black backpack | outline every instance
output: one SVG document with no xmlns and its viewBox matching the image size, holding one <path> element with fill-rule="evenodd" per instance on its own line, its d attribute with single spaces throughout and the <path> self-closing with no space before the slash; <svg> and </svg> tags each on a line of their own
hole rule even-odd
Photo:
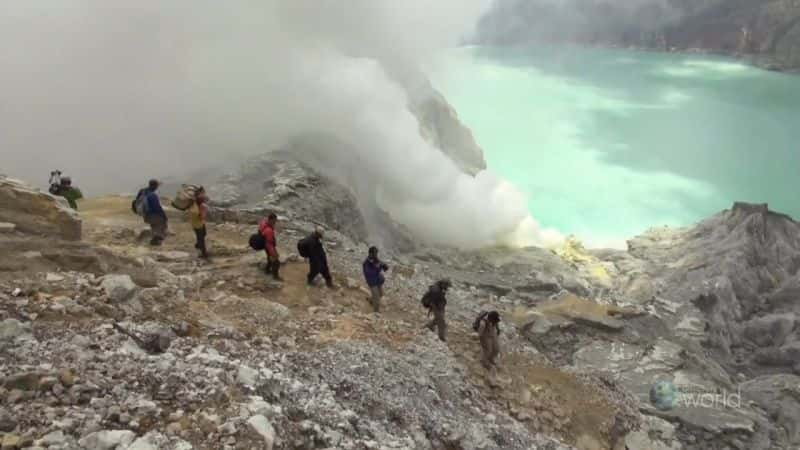
<svg viewBox="0 0 800 450">
<path fill-rule="evenodd" d="M 254 250 L 264 250 L 266 246 L 266 241 L 263 235 L 259 232 L 251 235 L 249 239 L 249 243 L 250 247 Z"/>
<path fill-rule="evenodd" d="M 438 287 L 434 285 L 429 287 L 428 291 L 424 294 L 421 300 L 421 305 L 426 308 L 431 309 L 434 305 L 436 298 L 440 295 Z"/>
<path fill-rule="evenodd" d="M 310 249 L 312 244 L 311 241 L 311 236 L 305 238 L 298 241 L 297 246 L 298 253 L 301 257 L 306 258 L 310 257 Z"/>
</svg>

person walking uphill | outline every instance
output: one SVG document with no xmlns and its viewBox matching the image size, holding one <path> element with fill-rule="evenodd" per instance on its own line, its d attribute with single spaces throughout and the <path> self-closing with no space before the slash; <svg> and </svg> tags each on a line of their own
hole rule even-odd
<svg viewBox="0 0 800 450">
<path fill-rule="evenodd" d="M 315 231 L 309 236 L 305 238 L 298 243 L 298 250 L 301 256 L 308 259 L 309 263 L 309 272 L 307 276 L 307 285 L 313 285 L 315 279 L 318 275 L 322 275 L 325 280 L 326 284 L 329 288 L 334 288 L 332 278 L 330 273 L 326 254 L 322 243 L 323 231 L 321 227 L 316 227 Z"/>
<path fill-rule="evenodd" d="M 445 320 L 446 294 L 447 290 L 451 287 L 451 281 L 444 279 L 437 282 L 430 286 L 428 290 L 424 295 L 421 302 L 424 307 L 428 308 L 430 316 L 431 312 L 434 317 L 425 327 L 432 331 L 437 330 L 438 336 L 441 341 L 446 341 L 447 325 Z"/>
<path fill-rule="evenodd" d="M 267 255 L 267 261 L 266 272 L 272 275 L 275 280 L 280 281 L 284 281 L 279 274 L 280 264 L 279 254 L 277 250 L 277 245 L 275 228 L 277 223 L 277 215 L 274 213 L 270 213 L 268 217 L 260 222 L 259 227 L 259 233 L 264 237 L 264 248 Z"/>
<path fill-rule="evenodd" d="M 207 260 L 209 256 L 207 251 L 206 240 L 207 231 L 206 224 L 208 213 L 208 208 L 207 203 L 208 199 L 204 191 L 200 190 L 195 195 L 195 200 L 189 211 L 190 221 L 196 237 L 196 241 L 195 248 L 200 251 L 200 257 Z"/>
<path fill-rule="evenodd" d="M 168 227 L 168 222 L 166 214 L 162 206 L 157 192 L 160 183 L 153 179 L 148 182 L 148 187 L 140 190 L 132 204 L 133 211 L 143 217 L 145 222 L 150 225 L 152 237 L 149 245 L 160 246 L 166 236 Z"/>
<path fill-rule="evenodd" d="M 385 280 L 383 272 L 389 270 L 389 266 L 378 259 L 378 248 L 374 246 L 369 248 L 368 255 L 363 264 L 363 271 L 365 279 L 371 292 L 371 302 L 375 313 L 380 312 L 380 303 L 383 296 L 383 285 Z"/>
</svg>

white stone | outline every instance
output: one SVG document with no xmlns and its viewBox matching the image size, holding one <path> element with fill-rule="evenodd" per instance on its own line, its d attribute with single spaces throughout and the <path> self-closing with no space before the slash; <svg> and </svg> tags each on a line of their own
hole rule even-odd
<svg viewBox="0 0 800 450">
<path fill-rule="evenodd" d="M 65 441 L 65 437 L 63 431 L 60 430 L 49 433 L 36 442 L 37 444 L 44 447 L 57 446 L 61 444 Z"/>
<path fill-rule="evenodd" d="M 46 276 L 46 281 L 51 282 L 57 282 L 62 281 L 66 278 L 58 274 L 54 273 L 47 273 Z"/>
<path fill-rule="evenodd" d="M 71 344 L 77 347 L 81 347 L 84 348 L 89 347 L 90 344 L 91 346 L 91 341 L 88 337 L 81 335 L 78 334 L 73 337 L 70 341 Z"/>
<path fill-rule="evenodd" d="M 114 274 L 112 275 L 107 275 L 102 278 L 101 286 L 113 303 L 123 302 L 131 298 L 136 291 L 137 287 L 129 275 L 122 275 Z"/>
<path fill-rule="evenodd" d="M 95 432 L 88 435 L 79 440 L 80 447 L 89 450 L 113 450 L 120 446 L 124 449 L 133 442 L 136 436 L 131 430 L 104 430 L 103 431 Z"/>
<path fill-rule="evenodd" d="M 16 225 L 12 223 L 6 222 L 0 222 L 0 233 L 11 233 L 15 231 L 16 227 Z"/>
<path fill-rule="evenodd" d="M 190 254 L 186 252 L 178 251 L 169 251 L 165 252 L 161 252 L 156 254 L 155 256 L 157 260 L 169 262 L 176 262 L 188 260 L 190 258 Z"/>
<path fill-rule="evenodd" d="M 253 431 L 263 438 L 265 442 L 264 448 L 267 450 L 272 450 L 275 439 L 275 430 L 267 418 L 262 415 L 257 415 L 252 417 L 247 421 Z"/>
<path fill-rule="evenodd" d="M 237 377 L 237 382 L 246 386 L 252 387 L 256 384 L 258 376 L 258 371 L 245 365 L 241 365 L 238 370 Z"/>
<path fill-rule="evenodd" d="M 159 450 L 165 447 L 169 440 L 163 435 L 156 432 L 152 431 L 135 440 L 126 450 Z"/>
</svg>

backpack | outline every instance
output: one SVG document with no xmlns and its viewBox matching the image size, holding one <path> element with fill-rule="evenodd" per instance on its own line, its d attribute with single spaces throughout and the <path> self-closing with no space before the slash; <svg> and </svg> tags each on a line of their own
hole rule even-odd
<svg viewBox="0 0 800 450">
<path fill-rule="evenodd" d="M 430 309 L 434 306 L 434 302 L 437 292 L 434 291 L 439 289 L 431 285 L 428 290 L 423 296 L 421 300 L 421 305 L 426 308 Z"/>
<path fill-rule="evenodd" d="M 488 311 L 482 311 L 477 317 L 473 323 L 473 330 L 477 332 L 479 330 L 481 321 L 487 318 L 488 315 Z"/>
<path fill-rule="evenodd" d="M 194 204 L 197 194 L 202 188 L 196 185 L 184 184 L 178 189 L 174 198 L 171 203 L 171 206 L 179 210 L 184 211 L 190 208 Z"/>
<path fill-rule="evenodd" d="M 136 198 L 132 202 L 132 209 L 134 213 L 142 217 L 146 216 L 147 212 L 147 203 L 146 198 L 147 196 L 146 189 L 141 189 L 137 194 Z"/>
<path fill-rule="evenodd" d="M 302 239 L 297 243 L 297 247 L 298 253 L 301 257 L 306 258 L 310 257 L 310 252 L 311 242 L 310 237 L 305 237 L 307 238 Z"/>
<path fill-rule="evenodd" d="M 251 235 L 249 239 L 249 243 L 250 247 L 254 250 L 264 250 L 266 246 L 266 241 L 263 235 L 259 232 Z"/>
</svg>

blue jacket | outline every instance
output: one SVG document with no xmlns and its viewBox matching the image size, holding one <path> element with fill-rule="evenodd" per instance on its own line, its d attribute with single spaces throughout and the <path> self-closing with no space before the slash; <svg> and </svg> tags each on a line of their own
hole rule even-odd
<svg viewBox="0 0 800 450">
<path fill-rule="evenodd" d="M 363 272 L 366 281 L 369 287 L 382 286 L 385 280 L 383 273 L 385 267 L 383 263 L 376 258 L 374 259 L 368 257 L 363 264 Z"/>
<path fill-rule="evenodd" d="M 160 200 L 156 192 L 152 191 L 147 191 L 145 195 L 146 195 L 146 202 L 147 213 L 146 215 L 150 216 L 154 216 L 156 215 L 165 217 L 166 215 L 161 205 Z"/>
</svg>

